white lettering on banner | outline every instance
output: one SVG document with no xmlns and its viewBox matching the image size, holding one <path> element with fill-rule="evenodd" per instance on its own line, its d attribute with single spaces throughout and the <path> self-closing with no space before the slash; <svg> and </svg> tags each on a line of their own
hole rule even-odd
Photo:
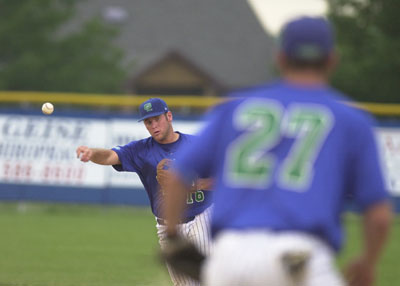
<svg viewBox="0 0 400 286">
<path fill-rule="evenodd" d="M 142 122 L 137 122 L 136 120 L 116 119 L 103 120 L 99 119 L 87 119 L 67 117 L 43 116 L 0 115 L 0 183 L 31 184 L 76 186 L 102 188 L 106 187 L 133 188 L 143 188 L 139 178 L 135 173 L 127 172 L 117 172 L 111 167 L 100 166 L 93 163 L 82 163 L 76 157 L 75 150 L 80 145 L 85 145 L 93 147 L 110 148 L 120 145 L 125 145 L 131 141 L 149 137 L 148 133 Z M 387 184 L 392 194 L 400 196 L 400 134 L 400 128 L 377 128 L 376 133 L 382 157 Z M 202 126 L 202 121 L 190 121 L 174 120 L 174 130 L 190 134 L 196 134 Z"/>
<path fill-rule="evenodd" d="M 42 141 L 48 138 L 53 138 L 59 140 L 78 140 L 85 136 L 85 129 L 87 126 L 87 120 L 67 120 L 58 118 L 48 117 L 46 118 L 30 116 L 9 116 L 2 118 L 1 129 L 1 134 L 2 138 L 23 138 L 27 140 L 38 140 Z"/>
</svg>

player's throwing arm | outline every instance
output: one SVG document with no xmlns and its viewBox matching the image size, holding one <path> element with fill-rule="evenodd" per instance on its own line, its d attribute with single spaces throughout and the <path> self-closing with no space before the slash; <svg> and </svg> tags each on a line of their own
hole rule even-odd
<svg viewBox="0 0 400 286">
<path fill-rule="evenodd" d="M 77 158 L 79 159 L 83 162 L 88 162 L 90 161 L 97 164 L 104 165 L 115 165 L 120 164 L 120 161 L 118 156 L 116 152 L 112 150 L 108 149 L 98 148 L 90 148 L 86 146 L 79 146 L 76 150 Z"/>
</svg>

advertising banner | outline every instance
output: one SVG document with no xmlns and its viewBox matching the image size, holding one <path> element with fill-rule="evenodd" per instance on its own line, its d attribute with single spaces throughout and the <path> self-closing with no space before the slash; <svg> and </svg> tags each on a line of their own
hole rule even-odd
<svg viewBox="0 0 400 286">
<path fill-rule="evenodd" d="M 386 178 L 388 188 L 393 195 L 400 196 L 400 128 L 378 128 L 377 131 L 377 136 L 381 154 L 382 160 L 382 166 L 384 170 L 384 174 Z"/>
<path fill-rule="evenodd" d="M 3 115 L 0 118 L 0 182 L 5 183 L 30 184 L 77 185 L 92 187 L 101 187 L 104 183 L 104 170 L 99 166 L 86 167 L 76 159 L 75 149 L 79 143 L 95 146 L 103 146 L 105 142 L 106 130 L 106 125 L 104 121 L 98 120 L 79 119 L 55 117 L 33 116 Z"/>
<path fill-rule="evenodd" d="M 143 188 L 139 178 L 135 173 L 117 172 L 110 166 L 100 166 L 93 163 L 83 163 L 77 159 L 75 151 L 78 146 L 83 145 L 102 148 L 110 148 L 120 145 L 125 145 L 131 141 L 148 137 L 149 135 L 143 123 L 135 120 L 117 119 L 77 118 L 70 117 L 14 115 L 0 115 L 0 183 L 10 184 L 62 186 L 75 186 L 93 188 L 119 188 L 134 189 Z M 382 158 L 382 163 L 388 186 L 393 195 L 400 196 L 400 128 L 377 128 L 376 132 Z M 192 121 L 174 120 L 174 130 L 192 134 L 197 132 L 201 126 L 202 121 Z"/>
</svg>

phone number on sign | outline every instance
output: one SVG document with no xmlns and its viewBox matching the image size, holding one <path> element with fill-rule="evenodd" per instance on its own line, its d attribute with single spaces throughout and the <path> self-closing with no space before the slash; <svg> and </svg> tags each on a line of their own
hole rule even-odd
<svg viewBox="0 0 400 286">
<path fill-rule="evenodd" d="M 27 183 L 52 183 L 75 184 L 83 183 L 82 182 L 84 175 L 84 168 L 77 166 L 68 166 L 49 164 L 41 164 L 38 167 L 37 164 L 25 163 L 18 163 L 6 162 L 2 164 L 1 180 L 8 183 L 12 182 Z"/>
</svg>

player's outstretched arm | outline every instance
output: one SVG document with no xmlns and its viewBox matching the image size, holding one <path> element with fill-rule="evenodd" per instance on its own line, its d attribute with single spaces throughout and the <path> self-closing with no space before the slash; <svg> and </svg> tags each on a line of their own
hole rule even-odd
<svg viewBox="0 0 400 286">
<path fill-rule="evenodd" d="M 82 162 L 86 162 L 91 161 L 94 163 L 102 165 L 115 165 L 120 164 L 120 161 L 118 156 L 116 152 L 110 149 L 96 148 L 90 148 L 86 146 L 79 146 L 76 150 L 77 158 L 79 158 Z"/>
<path fill-rule="evenodd" d="M 391 227 L 392 215 L 392 209 L 390 203 L 386 202 L 371 206 L 364 214 L 363 222 L 364 238 L 364 251 L 360 256 L 351 262 L 345 271 L 345 275 L 348 280 L 350 286 L 373 286 L 375 281 L 375 272 L 378 261 L 387 239 Z"/>
</svg>

